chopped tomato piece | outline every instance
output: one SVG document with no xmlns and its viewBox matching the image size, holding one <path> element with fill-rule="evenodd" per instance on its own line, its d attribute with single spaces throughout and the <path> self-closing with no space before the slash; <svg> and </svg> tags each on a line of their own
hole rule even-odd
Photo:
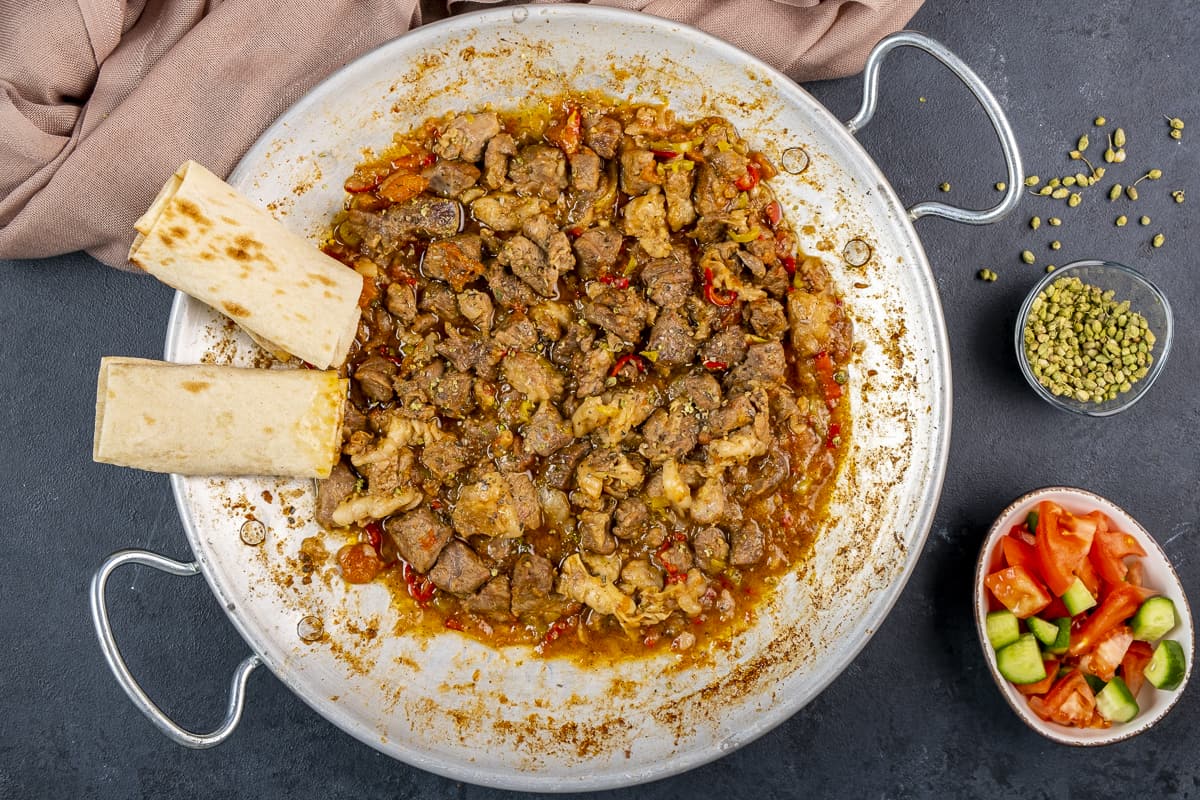
<svg viewBox="0 0 1200 800">
<path fill-rule="evenodd" d="M 1062 599 L 1058 597 L 1053 597 L 1049 605 L 1039 613 L 1044 619 L 1051 620 L 1057 619 L 1063 617 L 1070 617 L 1071 615 Z"/>
<path fill-rule="evenodd" d="M 1091 724 L 1095 707 L 1095 695 L 1080 670 L 1073 670 L 1056 682 L 1044 698 L 1030 697 L 1029 704 L 1032 710 L 1044 719 L 1064 725 L 1084 727 Z"/>
<path fill-rule="evenodd" d="M 338 551 L 336 558 L 341 569 L 343 577 L 347 582 L 356 584 L 367 583 L 373 580 L 384 567 L 374 547 L 365 542 L 361 542 L 344 546 Z"/>
<path fill-rule="evenodd" d="M 1023 566 L 1035 576 L 1040 577 L 1038 556 L 1035 548 L 1011 533 L 1000 539 L 1005 559 L 1008 566 Z"/>
<path fill-rule="evenodd" d="M 545 134 L 546 139 L 557 146 L 568 156 L 574 155 L 579 150 L 582 138 L 581 131 L 581 115 L 578 106 L 571 106 L 565 118 L 560 122 L 550 127 Z"/>
<path fill-rule="evenodd" d="M 1124 581 L 1128 573 L 1129 567 L 1124 561 L 1125 556 L 1145 556 L 1146 552 L 1132 535 L 1120 531 L 1107 529 L 1106 525 L 1097 529 L 1093 547 L 1089 558 L 1099 575 L 1105 580 L 1115 584 Z"/>
<path fill-rule="evenodd" d="M 1077 636 L 1073 630 L 1071 643 L 1068 653 L 1072 656 L 1079 656 L 1092 650 L 1109 631 L 1122 624 L 1137 611 L 1143 601 L 1156 593 L 1152 591 L 1126 583 L 1116 586 L 1079 628 Z"/>
<path fill-rule="evenodd" d="M 1051 598 L 1044 586 L 1023 567 L 1013 566 L 988 575 L 985 579 L 985 585 L 999 601 L 1019 618 L 1027 618 L 1037 613 L 1050 604 Z"/>
<path fill-rule="evenodd" d="M 376 163 L 372 164 L 361 165 L 355 169 L 354 173 L 345 181 L 344 188 L 346 192 L 355 194 L 373 190 L 393 169 L 390 163 Z"/>
<path fill-rule="evenodd" d="M 1135 561 L 1128 566 L 1128 571 L 1126 575 L 1126 582 L 1135 586 L 1140 586 L 1144 585 L 1144 564 L 1140 561 Z"/>
<path fill-rule="evenodd" d="M 1108 631 L 1098 639 L 1093 649 L 1082 657 L 1079 664 L 1081 670 L 1094 675 L 1107 682 L 1113 678 L 1133 640 L 1133 630 L 1125 625 L 1118 625 Z"/>
<path fill-rule="evenodd" d="M 1058 662 L 1055 658 L 1043 659 L 1044 668 L 1046 673 L 1046 678 L 1035 683 L 1025 684 L 1014 684 L 1015 688 L 1022 694 L 1027 695 L 1041 695 L 1047 693 L 1052 687 L 1057 677 L 1058 667 Z"/>
<path fill-rule="evenodd" d="M 380 183 L 377 191 L 378 195 L 394 203 L 403 203 L 422 193 L 428 187 L 428 180 L 418 174 L 402 172 L 395 172 Z"/>
<path fill-rule="evenodd" d="M 1082 582 L 1092 596 L 1098 598 L 1101 594 L 1101 579 L 1089 558 L 1084 558 L 1076 570 L 1076 575 Z"/>
<path fill-rule="evenodd" d="M 1081 563 L 1087 558 L 1097 525 L 1092 521 L 1072 516 L 1055 503 L 1044 501 L 1038 505 L 1038 529 L 1035 537 L 1037 550 L 1041 564 L 1040 574 L 1052 592 L 1059 596 L 1066 593 L 1075 580 L 1075 574 Z"/>
<path fill-rule="evenodd" d="M 1121 662 L 1120 668 L 1122 676 L 1131 693 L 1136 696 L 1144 682 L 1144 671 L 1153 654 L 1153 649 L 1149 643 L 1141 641 L 1134 641 L 1127 650 Z"/>
</svg>

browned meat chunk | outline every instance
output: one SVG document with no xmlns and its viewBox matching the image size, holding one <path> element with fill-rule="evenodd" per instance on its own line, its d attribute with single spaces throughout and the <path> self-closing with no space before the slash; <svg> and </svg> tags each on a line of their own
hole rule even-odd
<svg viewBox="0 0 1200 800">
<path fill-rule="evenodd" d="M 495 231 L 515 231 L 521 227 L 522 220 L 537 213 L 538 209 L 537 201 L 506 193 L 496 193 L 479 198 L 470 204 L 472 215 L 482 225 Z"/>
<path fill-rule="evenodd" d="M 491 577 L 491 573 L 482 560 L 467 544 L 459 540 L 453 540 L 446 545 L 433 568 L 429 573 L 429 577 L 438 588 L 455 595 L 464 596 L 473 593 Z"/>
<path fill-rule="evenodd" d="M 459 236 L 432 242 L 426 250 L 421 265 L 421 270 L 426 276 L 447 282 L 457 293 L 463 291 L 464 287 L 484 272 L 484 266 L 481 262 L 481 239 L 476 235 L 464 234 Z"/>
<path fill-rule="evenodd" d="M 367 428 L 367 417 L 348 399 L 344 405 L 344 412 L 342 428 L 342 438 L 343 444 L 348 441 L 353 433 L 359 431 L 365 431 Z"/>
<path fill-rule="evenodd" d="M 695 221 L 696 213 L 691 197 L 693 188 L 694 178 L 692 171 L 677 170 L 668 172 L 665 179 L 664 188 L 667 205 L 667 218 L 668 224 L 672 231 L 677 231 Z"/>
<path fill-rule="evenodd" d="M 323 527 L 331 529 L 335 527 L 332 517 L 333 512 L 341 503 L 345 499 L 354 492 L 358 480 L 356 476 L 344 460 L 340 460 L 334 467 L 328 478 L 318 481 L 315 511 L 315 518 L 318 524 Z"/>
<path fill-rule="evenodd" d="M 419 508 L 389 519 L 384 524 L 384 530 L 388 535 L 398 554 L 418 572 L 427 573 L 434 565 L 443 549 L 452 538 L 452 530 L 435 513 L 426 507 Z"/>
<path fill-rule="evenodd" d="M 415 285 L 402 281 L 394 281 L 388 285 L 386 292 L 385 303 L 387 310 L 404 323 L 410 323 L 415 319 L 417 312 L 416 294 Z"/>
<path fill-rule="evenodd" d="M 746 156 L 732 149 L 714 151 L 708 158 L 708 162 L 720 178 L 727 181 L 736 181 L 746 176 L 749 162 Z"/>
<path fill-rule="evenodd" d="M 501 366 L 504 379 L 517 391 L 522 393 L 531 401 L 537 403 L 558 398 L 562 395 L 564 387 L 564 378 L 544 357 L 526 352 L 514 352 L 505 357 Z"/>
<path fill-rule="evenodd" d="M 517 518 L 521 525 L 528 530 L 535 530 L 541 526 L 541 506 L 537 496 L 537 492 L 530 476 L 524 472 L 506 474 L 505 478 L 508 482 Z"/>
<path fill-rule="evenodd" d="M 745 357 L 747 351 L 746 332 L 741 328 L 736 326 L 719 332 L 701 346 L 700 359 L 707 362 L 714 362 L 724 366 L 717 369 L 732 368 L 739 364 Z"/>
<path fill-rule="evenodd" d="M 483 292 L 471 290 L 467 290 L 458 295 L 457 301 L 460 313 L 465 318 L 480 331 L 488 332 L 492 326 L 494 314 L 493 304 L 489 295 Z"/>
<path fill-rule="evenodd" d="M 556 574 L 553 564 L 549 560 L 534 553 L 526 553 L 519 558 L 513 569 L 511 584 L 511 610 L 514 615 L 547 622 L 559 616 L 567 606 L 566 598 L 553 592 L 554 581 Z"/>
<path fill-rule="evenodd" d="M 729 561 L 733 566 L 748 566 L 759 562 L 763 557 L 765 550 L 765 538 L 762 530 L 756 522 L 750 519 L 732 533 Z"/>
<path fill-rule="evenodd" d="M 597 190 L 601 173 L 601 161 L 595 152 L 584 147 L 569 157 L 571 188 L 583 192 L 593 192 Z"/>
<path fill-rule="evenodd" d="M 441 322 L 452 325 L 456 325 L 463 321 L 458 308 L 457 297 L 454 291 L 451 287 L 438 283 L 428 283 L 424 288 L 418 305 L 421 310 L 433 313 Z"/>
<path fill-rule="evenodd" d="M 624 237 L 620 232 L 610 227 L 592 228 L 583 232 L 574 242 L 574 251 L 577 261 L 579 276 L 584 279 L 594 279 L 604 274 L 611 274 L 619 258 Z"/>
<path fill-rule="evenodd" d="M 693 269 L 686 249 L 677 247 L 672 249 L 669 256 L 648 261 L 641 271 L 640 279 L 651 301 L 665 308 L 681 308 L 693 290 Z"/>
<path fill-rule="evenodd" d="M 662 195 L 656 191 L 652 193 L 635 197 L 626 204 L 623 210 L 623 229 L 626 234 L 637 238 L 640 245 L 651 257 L 664 258 L 670 256 L 672 251 L 666 221 L 665 203 Z"/>
<path fill-rule="evenodd" d="M 385 261 L 404 243 L 419 238 L 427 239 L 451 236 L 459 231 L 462 218 L 462 207 L 457 201 L 438 198 L 428 195 L 421 195 L 404 203 L 393 205 L 381 213 L 358 210 L 351 210 L 344 225 L 361 239 L 364 247 L 380 261 Z"/>
<path fill-rule="evenodd" d="M 617 543 L 609 529 L 611 522 L 611 516 L 607 513 L 591 511 L 582 511 L 579 515 L 578 531 L 580 538 L 580 546 L 584 549 L 604 555 L 608 555 L 616 551 Z"/>
<path fill-rule="evenodd" d="M 373 356 L 368 357 L 361 362 L 354 371 L 354 377 L 366 396 L 370 399 L 377 402 L 386 402 L 392 399 L 394 393 L 393 384 L 397 369 L 396 365 L 389 360 L 380 356 Z"/>
<path fill-rule="evenodd" d="M 584 136 L 585 143 L 600 156 L 606 159 L 614 158 L 623 133 L 621 125 L 617 120 L 607 116 L 602 116 L 585 125 Z"/>
<path fill-rule="evenodd" d="M 786 376 L 786 359 L 782 344 L 776 341 L 748 346 L 745 360 L 730 372 L 726 382 L 731 386 L 759 383 L 774 385 L 784 383 Z"/>
<path fill-rule="evenodd" d="M 513 538 L 521 536 L 523 529 L 509 481 L 498 471 L 491 469 L 486 471 L 475 480 L 464 483 L 460 491 L 458 500 L 451 514 L 451 523 L 459 534 L 466 537 L 477 535 Z"/>
<path fill-rule="evenodd" d="M 788 329 L 788 323 L 785 317 L 783 306 L 777 301 L 770 299 L 753 300 L 749 305 L 749 320 L 751 328 L 761 337 L 775 339 Z"/>
<path fill-rule="evenodd" d="M 785 267 L 780 264 L 776 264 L 768 269 L 761 282 L 761 287 L 774 297 L 781 299 L 787 294 L 791 285 L 791 279 L 787 272 Z"/>
<path fill-rule="evenodd" d="M 660 314 L 652 329 L 647 346 L 648 350 L 657 353 L 655 364 L 667 367 L 674 367 L 688 364 L 694 359 L 698 346 L 686 317 L 680 311 L 670 310 Z"/>
<path fill-rule="evenodd" d="M 566 490 L 570 484 L 576 468 L 579 463 L 590 450 L 590 444 L 585 441 L 576 441 L 571 444 L 558 450 L 546 458 L 541 476 L 540 482 L 549 487 L 561 490 Z"/>
<path fill-rule="evenodd" d="M 470 162 L 478 161 L 482 156 L 486 142 L 500 132 L 500 123 L 497 115 L 492 112 L 458 115 L 443 130 L 434 147 L 435 152 L 444 159 L 460 159 Z"/>
<path fill-rule="evenodd" d="M 695 413 L 686 413 L 679 403 L 672 403 L 670 410 L 662 408 L 657 409 L 646 422 L 642 429 L 644 440 L 638 451 L 653 463 L 660 464 L 670 459 L 681 460 L 697 445 L 699 430 L 699 421 Z"/>
<path fill-rule="evenodd" d="M 458 371 L 463 372 L 469 371 L 474 366 L 479 348 L 475 339 L 461 335 L 453 326 L 447 326 L 446 330 L 447 336 L 436 345 L 436 352 L 451 362 Z"/>
<path fill-rule="evenodd" d="M 682 575 L 692 568 L 694 561 L 692 552 L 686 541 L 676 541 L 659 554 L 658 558 L 668 573 Z"/>
<path fill-rule="evenodd" d="M 669 400 L 680 400 L 691 403 L 695 408 L 701 411 L 712 411 L 720 406 L 722 398 L 720 385 L 712 375 L 707 373 L 690 373 L 675 379 L 669 386 L 667 392 Z"/>
<path fill-rule="evenodd" d="M 532 320 L 522 314 L 514 314 L 500 326 L 496 330 L 492 340 L 499 346 L 507 349 L 518 350 L 526 350 L 534 348 L 538 342 L 538 331 Z"/>
<path fill-rule="evenodd" d="M 635 196 L 643 194 L 658 185 L 659 181 L 654 169 L 655 161 L 654 155 L 650 151 L 636 148 L 627 148 L 622 150 L 620 157 L 620 188 L 624 193 Z"/>
<path fill-rule="evenodd" d="M 753 421 L 755 409 L 748 394 L 742 393 L 729 396 L 724 405 L 710 413 L 704 428 L 704 436 L 702 442 L 720 437 Z"/>
<path fill-rule="evenodd" d="M 511 602 L 510 585 L 508 575 L 501 574 L 490 580 L 475 594 L 465 600 L 464 605 L 468 611 L 495 621 L 503 621 L 511 618 L 510 606 Z"/>
<path fill-rule="evenodd" d="M 612 532 L 621 539 L 633 539 L 640 535 L 650 520 L 649 509 L 641 499 L 632 497 L 619 500 L 614 516 L 614 524 Z"/>
<path fill-rule="evenodd" d="M 488 143 L 484 157 L 484 182 L 490 189 L 500 189 L 506 178 L 508 167 L 508 158 L 517 152 L 515 142 L 512 136 L 502 132 L 493 137 Z"/>
<path fill-rule="evenodd" d="M 573 438 L 569 428 L 554 405 L 545 401 L 538 408 L 527 425 L 522 430 L 526 446 L 539 456 L 546 457 L 568 444 Z"/>
<path fill-rule="evenodd" d="M 475 408 L 475 400 L 472 391 L 473 378 L 464 372 L 453 371 L 446 374 L 432 384 L 430 395 L 430 399 L 443 415 L 455 418 L 464 418 Z"/>
<path fill-rule="evenodd" d="M 766 265 L 760 257 L 752 253 L 745 250 L 738 250 L 736 256 L 755 278 L 761 280 L 765 275 L 767 271 Z M 771 239 L 767 241 L 772 249 L 776 246 L 775 240 Z M 750 245 L 753 246 L 758 244 L 757 240 Z"/>
<path fill-rule="evenodd" d="M 448 198 L 455 198 L 465 190 L 478 182 L 481 174 L 479 169 L 472 164 L 456 161 L 443 160 L 422 171 L 421 175 L 428 181 L 428 190 L 441 197 Z"/>
<path fill-rule="evenodd" d="M 615 358 L 609 350 L 596 348 L 578 352 L 572 362 L 572 374 L 576 381 L 576 396 L 582 398 L 598 394 L 604 390 L 608 375 L 615 363 Z"/>
<path fill-rule="evenodd" d="M 496 303 L 503 308 L 512 308 L 520 306 L 528 307 L 540 301 L 541 297 L 536 293 L 523 281 L 510 273 L 497 263 L 493 262 L 485 274 L 485 278 L 491 291 Z"/>
<path fill-rule="evenodd" d="M 585 320 L 616 335 L 628 343 L 635 344 L 640 340 L 642 330 L 653 318 L 653 307 L 636 293 L 626 290 L 611 288 L 604 291 L 591 301 L 584 303 L 583 315 Z"/>
<path fill-rule="evenodd" d="M 738 193 L 736 186 L 731 182 L 721 179 L 714 169 L 708 165 L 702 164 L 696 170 L 695 188 L 693 192 L 694 208 L 702 217 L 701 222 L 704 222 L 703 217 L 716 217 L 729 209 L 731 203 Z"/>
<path fill-rule="evenodd" d="M 729 545 L 724 534 L 719 528 L 711 526 L 699 530 L 693 534 L 692 545 L 697 565 L 700 569 L 709 574 L 716 574 L 722 571 L 728 565 L 729 551 Z"/>
<path fill-rule="evenodd" d="M 467 462 L 466 452 L 462 447 L 449 439 L 439 439 L 428 444 L 423 448 L 420 459 L 422 464 L 440 481 L 444 481 L 465 469 Z"/>
<path fill-rule="evenodd" d="M 510 160 L 508 176 L 518 194 L 525 196 L 539 197 L 550 202 L 556 201 L 561 191 L 567 187 L 566 160 L 559 148 L 536 144 L 523 148 L 515 157 Z"/>
<path fill-rule="evenodd" d="M 506 241 L 498 257 L 500 263 L 509 266 L 514 274 L 521 279 L 542 296 L 552 297 L 557 294 L 558 273 L 550 264 L 544 251 L 528 238 L 519 234 Z"/>
</svg>

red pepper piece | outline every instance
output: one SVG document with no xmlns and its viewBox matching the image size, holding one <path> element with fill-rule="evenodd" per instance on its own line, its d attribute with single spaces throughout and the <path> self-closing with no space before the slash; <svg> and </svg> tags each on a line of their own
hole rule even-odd
<svg viewBox="0 0 1200 800">
<path fill-rule="evenodd" d="M 782 219 L 782 210 L 778 201 L 771 201 L 764 209 L 767 220 L 771 227 L 776 228 Z"/>
<path fill-rule="evenodd" d="M 738 296 L 736 292 L 730 291 L 723 294 L 714 285 L 714 276 L 711 268 L 705 268 L 704 273 L 704 293 L 707 300 L 715 305 L 723 307 L 730 306 L 737 300 Z"/>
<path fill-rule="evenodd" d="M 616 377 L 626 364 L 633 363 L 636 367 L 638 372 L 641 373 L 645 371 L 645 365 L 640 356 L 636 354 L 630 353 L 621 356 L 614 365 L 609 374 L 610 377 Z"/>
<path fill-rule="evenodd" d="M 630 282 L 628 277 L 606 273 L 599 276 L 598 280 L 603 284 L 612 286 L 618 289 L 625 289 L 629 287 Z"/>
<path fill-rule="evenodd" d="M 680 153 L 675 151 L 665 150 L 650 150 L 657 157 L 667 160 L 671 160 L 679 157 Z"/>
<path fill-rule="evenodd" d="M 444 626 L 449 629 L 462 632 L 465 628 L 464 624 L 456 618 L 450 617 L 445 620 Z"/>
<path fill-rule="evenodd" d="M 796 257 L 788 255 L 781 259 L 782 264 L 789 275 L 794 275 L 797 267 Z"/>
<path fill-rule="evenodd" d="M 420 574 L 407 561 L 402 561 L 402 574 L 409 594 L 417 603 L 419 607 L 426 608 L 436 591 L 436 587 L 428 577 Z"/>
<path fill-rule="evenodd" d="M 814 357 L 814 364 L 816 372 L 822 387 L 827 405 L 831 410 L 836 407 L 843 392 L 841 385 L 834 378 L 834 365 L 827 351 L 822 351 Z"/>
<path fill-rule="evenodd" d="M 728 364 L 726 362 L 714 360 L 707 360 L 702 363 L 704 367 L 711 370 L 723 370 L 728 368 Z"/>
<path fill-rule="evenodd" d="M 836 449 L 840 443 L 840 424 L 836 423 L 832 423 L 829 427 L 826 443 L 826 447 L 829 449 Z"/>
<path fill-rule="evenodd" d="M 736 187 L 743 191 L 749 191 L 758 185 L 761 177 L 761 171 L 759 166 L 752 161 L 747 164 L 747 174 L 735 181 Z"/>
<path fill-rule="evenodd" d="M 402 358 L 394 355 L 386 345 L 381 345 L 375 349 L 377 354 L 394 364 L 401 367 L 404 363 Z"/>
</svg>

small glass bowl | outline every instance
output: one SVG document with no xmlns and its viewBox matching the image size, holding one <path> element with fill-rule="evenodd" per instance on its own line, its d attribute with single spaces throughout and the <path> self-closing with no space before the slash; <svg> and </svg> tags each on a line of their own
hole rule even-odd
<svg viewBox="0 0 1200 800">
<path fill-rule="evenodd" d="M 1048 274 L 1031 289 L 1018 314 L 1014 339 L 1017 358 L 1022 374 L 1038 395 L 1056 408 L 1089 416 L 1103 417 L 1119 413 L 1136 403 L 1150 388 L 1161 372 L 1170 351 L 1173 334 L 1172 313 L 1167 299 L 1155 285 L 1135 270 L 1117 263 L 1097 260 L 1086 260 L 1071 263 Z M 1131 311 L 1142 314 L 1156 339 L 1152 354 L 1153 360 L 1145 376 L 1133 384 L 1130 390 L 1103 402 L 1085 402 L 1069 396 L 1056 396 L 1038 381 L 1027 358 L 1024 345 L 1024 330 L 1035 298 L 1056 280 L 1075 276 L 1086 284 L 1113 291 L 1115 302 L 1129 301 Z"/>
</svg>

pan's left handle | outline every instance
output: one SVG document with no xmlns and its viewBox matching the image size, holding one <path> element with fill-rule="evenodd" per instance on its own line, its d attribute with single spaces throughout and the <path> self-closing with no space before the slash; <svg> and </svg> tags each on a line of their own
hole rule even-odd
<svg viewBox="0 0 1200 800">
<path fill-rule="evenodd" d="M 111 574 L 122 565 L 131 564 L 148 566 L 173 575 L 186 576 L 199 574 L 199 565 L 195 562 L 179 562 L 151 552 L 140 550 L 123 550 L 111 555 L 94 575 L 91 584 L 90 599 L 93 622 L 105 659 L 121 687 L 137 708 L 164 734 L 174 742 L 193 749 L 204 749 L 220 744 L 231 735 L 240 721 L 244 706 L 246 686 L 251 673 L 262 663 L 259 655 L 252 655 L 241 662 L 234 671 L 225 718 L 217 728 L 209 733 L 195 733 L 184 728 L 173 721 L 153 702 L 137 682 L 124 661 L 113 634 L 106 602 L 106 585 Z"/>
<path fill-rule="evenodd" d="M 900 47 L 914 47 L 932 56 L 958 77 L 979 102 L 997 134 L 1006 166 L 1007 178 L 1004 197 L 996 206 L 984 210 L 972 210 L 937 202 L 922 202 L 908 209 L 910 219 L 915 220 L 923 216 L 936 216 L 967 224 L 988 224 L 999 220 L 1015 210 L 1019 202 L 1024 180 L 1023 166 L 1014 133 L 1002 107 L 985 84 L 969 66 L 940 43 L 922 34 L 911 31 L 902 31 L 884 38 L 873 48 L 866 61 L 863 76 L 863 102 L 857 114 L 845 124 L 852 134 L 866 126 L 876 112 L 881 64 L 887 54 Z"/>
</svg>

